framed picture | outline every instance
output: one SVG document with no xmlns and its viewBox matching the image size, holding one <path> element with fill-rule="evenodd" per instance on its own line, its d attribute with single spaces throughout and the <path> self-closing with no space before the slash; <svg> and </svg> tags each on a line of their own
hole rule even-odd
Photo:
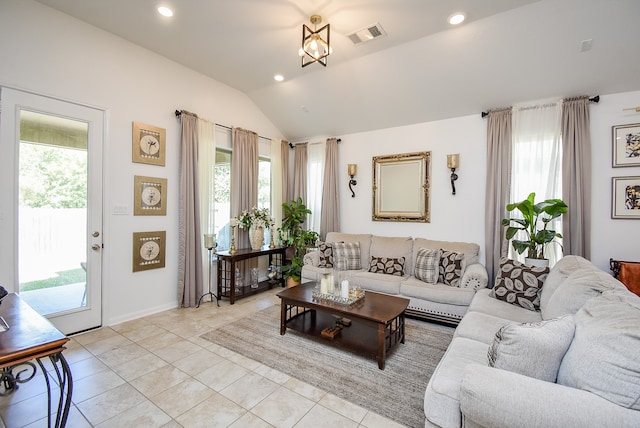
<svg viewBox="0 0 640 428">
<path fill-rule="evenodd" d="M 137 122 L 133 122 L 132 151 L 132 162 L 164 166 L 165 160 L 166 129 L 144 124 Z"/>
<path fill-rule="evenodd" d="M 153 232 L 133 232 L 133 255 L 132 259 L 133 265 L 133 272 L 155 269 L 165 267 L 165 249 L 166 231 L 157 231 Z"/>
<path fill-rule="evenodd" d="M 633 177 L 612 177 L 612 219 L 640 219 L 640 175 Z"/>
<path fill-rule="evenodd" d="M 640 166 L 640 124 L 631 124 L 627 125 L 613 126 L 612 129 L 613 151 L 613 167 L 617 167 Z"/>
<path fill-rule="evenodd" d="M 134 176 L 134 215 L 166 215 L 166 203 L 167 179 L 163 178 L 159 178 L 142 176 Z"/>
</svg>

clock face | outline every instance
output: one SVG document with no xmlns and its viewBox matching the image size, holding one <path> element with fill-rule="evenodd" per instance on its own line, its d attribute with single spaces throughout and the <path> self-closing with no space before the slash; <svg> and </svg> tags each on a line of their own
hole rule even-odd
<svg viewBox="0 0 640 428">
<path fill-rule="evenodd" d="M 154 206 L 158 205 L 161 201 L 161 191 L 157 187 L 153 186 L 146 186 L 142 191 L 142 201 L 145 205 L 150 206 Z"/>
<path fill-rule="evenodd" d="M 141 246 L 140 251 L 140 255 L 144 260 L 149 261 L 155 259 L 158 255 L 160 251 L 160 247 L 156 242 L 152 241 L 147 241 Z"/>
<path fill-rule="evenodd" d="M 160 144 L 158 140 L 155 136 L 151 135 L 144 135 L 140 140 L 140 148 L 142 152 L 148 155 L 156 155 L 160 149 Z"/>
</svg>

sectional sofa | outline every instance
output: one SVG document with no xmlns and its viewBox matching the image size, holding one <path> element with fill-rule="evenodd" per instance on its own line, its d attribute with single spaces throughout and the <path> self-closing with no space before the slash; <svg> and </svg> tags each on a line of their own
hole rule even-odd
<svg viewBox="0 0 640 428">
<path fill-rule="evenodd" d="M 628 291 L 624 285 L 583 258 L 576 256 L 564 256 L 545 277 L 503 260 L 497 282 L 507 286 L 506 291 L 483 289 L 476 293 L 466 314 L 456 329 L 451 343 L 428 383 L 424 397 L 425 427 L 432 427 L 622 427 L 640 427 L 640 297 Z M 540 279 L 542 287 L 525 297 L 527 288 L 534 285 Z M 516 277 L 525 278 L 519 284 Z"/>
<path fill-rule="evenodd" d="M 387 237 L 368 234 L 354 234 L 330 232 L 319 246 L 319 250 L 305 254 L 302 272 L 302 282 L 315 281 L 319 279 L 319 275 L 329 273 L 337 269 L 346 270 L 350 282 L 368 290 L 406 297 L 411 301 L 406 312 L 410 315 L 456 324 L 463 318 L 477 290 L 487 287 L 488 278 L 486 269 L 479 261 L 479 245 L 472 243 L 429 240 L 422 238 L 400 237 Z M 334 258 L 334 247 L 347 247 L 348 265 L 338 266 L 340 260 Z M 434 278 L 425 254 L 436 254 L 440 256 L 435 277 Z M 443 260 L 451 260 L 450 264 L 443 266 Z M 426 269 L 418 270 L 419 279 L 416 275 L 416 267 Z"/>
</svg>

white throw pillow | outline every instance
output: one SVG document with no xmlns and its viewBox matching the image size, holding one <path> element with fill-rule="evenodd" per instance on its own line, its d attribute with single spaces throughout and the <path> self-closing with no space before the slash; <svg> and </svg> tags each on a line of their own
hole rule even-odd
<svg viewBox="0 0 640 428">
<path fill-rule="evenodd" d="M 442 252 L 440 249 L 434 250 L 424 248 L 420 248 L 417 253 L 414 270 L 414 276 L 420 280 L 431 284 L 435 284 L 438 282 L 440 259 Z"/>
<path fill-rule="evenodd" d="M 489 366 L 517 373 L 549 382 L 555 382 L 558 375 L 558 371 L 563 358 L 573 339 L 575 327 L 573 316 L 569 315 L 556 319 L 530 323 L 511 323 L 504 326 L 497 332 L 495 338 L 488 351 Z"/>
<path fill-rule="evenodd" d="M 557 383 L 571 387 L 586 390 L 620 406 L 640 411 L 640 298 L 627 290 L 614 290 L 605 292 L 599 297 L 589 300 L 575 315 L 576 328 L 575 337 L 560 366 Z"/>
</svg>

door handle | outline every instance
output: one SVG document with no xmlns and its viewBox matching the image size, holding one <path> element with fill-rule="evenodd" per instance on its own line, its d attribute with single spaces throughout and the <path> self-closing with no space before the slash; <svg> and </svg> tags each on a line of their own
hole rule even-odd
<svg viewBox="0 0 640 428">
<path fill-rule="evenodd" d="M 96 251 L 100 250 L 101 246 L 98 244 L 93 244 L 92 247 L 93 250 Z"/>
</svg>

